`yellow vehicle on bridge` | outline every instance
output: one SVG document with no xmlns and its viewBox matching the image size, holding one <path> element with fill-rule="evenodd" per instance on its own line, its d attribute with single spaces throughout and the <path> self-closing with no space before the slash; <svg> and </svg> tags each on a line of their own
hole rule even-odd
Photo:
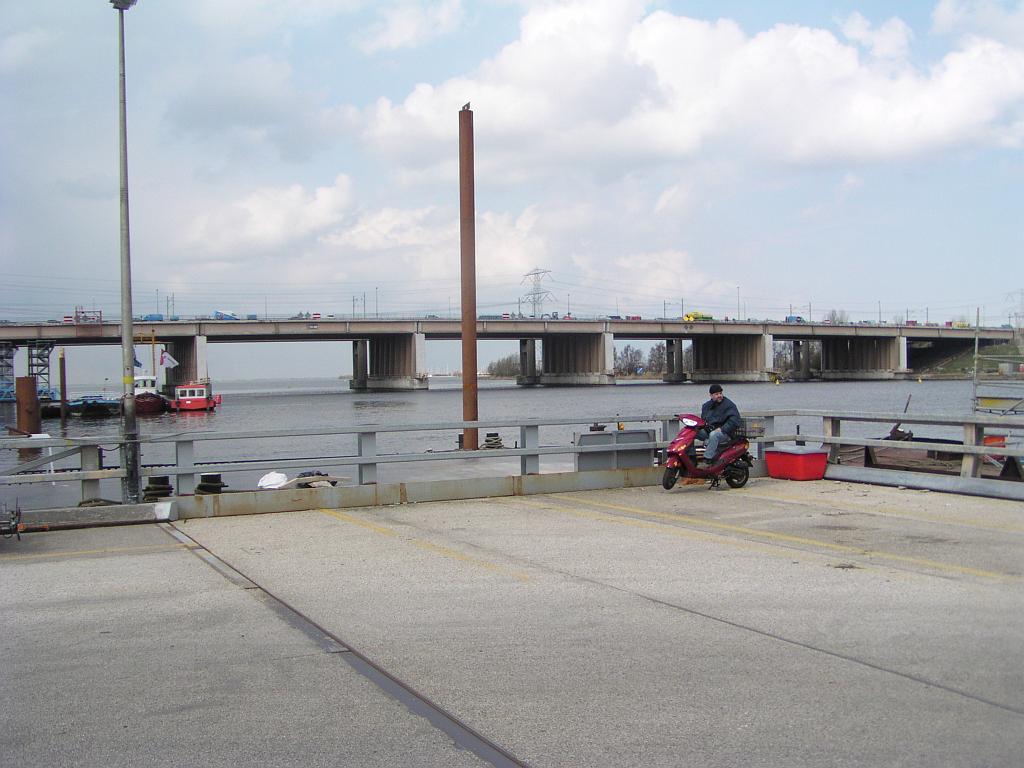
<svg viewBox="0 0 1024 768">
<path fill-rule="evenodd" d="M 700 312 L 692 312 L 684 315 L 683 319 L 685 322 L 706 321 L 711 321 L 714 319 L 711 315 Z"/>
</svg>

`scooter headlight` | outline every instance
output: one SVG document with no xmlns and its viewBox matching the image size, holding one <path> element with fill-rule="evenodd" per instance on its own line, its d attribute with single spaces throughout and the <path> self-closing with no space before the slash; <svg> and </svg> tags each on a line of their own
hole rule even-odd
<svg viewBox="0 0 1024 768">
<path fill-rule="evenodd" d="M 698 426 L 698 422 L 696 420 L 688 418 L 683 418 L 680 422 L 687 427 L 694 427 Z"/>
</svg>

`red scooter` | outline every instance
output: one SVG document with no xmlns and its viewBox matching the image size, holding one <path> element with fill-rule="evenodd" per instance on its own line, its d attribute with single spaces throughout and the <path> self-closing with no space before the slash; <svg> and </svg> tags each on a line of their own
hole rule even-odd
<svg viewBox="0 0 1024 768">
<path fill-rule="evenodd" d="M 666 453 L 667 461 L 661 485 L 667 490 L 672 489 L 681 475 L 686 478 L 710 479 L 710 487 L 717 487 L 723 477 L 730 488 L 740 488 L 746 484 L 753 461 L 748 452 L 749 442 L 743 431 L 738 431 L 730 442 L 720 445 L 719 454 L 710 464 L 699 463 L 694 445 L 700 429 L 707 429 L 707 423 L 700 417 L 693 414 L 677 414 L 683 426 L 678 434 L 668 447 Z"/>
</svg>

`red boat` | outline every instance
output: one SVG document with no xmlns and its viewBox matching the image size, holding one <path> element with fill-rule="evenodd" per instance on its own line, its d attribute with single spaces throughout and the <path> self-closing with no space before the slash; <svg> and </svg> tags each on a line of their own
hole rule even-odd
<svg viewBox="0 0 1024 768">
<path fill-rule="evenodd" d="M 145 415 L 161 413 L 167 409 L 167 399 L 157 391 L 156 377 L 151 375 L 135 375 L 135 395 L 136 413 Z"/>
<path fill-rule="evenodd" d="M 212 383 L 207 379 L 197 381 L 193 381 L 174 386 L 174 397 L 168 401 L 169 409 L 175 411 L 213 411 L 221 402 L 221 395 L 214 396 L 212 392 Z"/>
</svg>

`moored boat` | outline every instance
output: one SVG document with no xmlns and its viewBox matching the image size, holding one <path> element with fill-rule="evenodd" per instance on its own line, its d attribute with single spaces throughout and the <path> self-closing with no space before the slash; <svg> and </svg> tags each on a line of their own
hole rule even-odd
<svg viewBox="0 0 1024 768">
<path fill-rule="evenodd" d="M 175 411 L 213 411 L 221 402 L 221 396 L 212 394 L 212 383 L 206 379 L 179 384 L 174 387 L 174 397 L 168 401 L 169 409 Z"/>
<path fill-rule="evenodd" d="M 87 394 L 68 401 L 69 412 L 75 415 L 87 417 L 99 417 L 115 415 L 120 412 L 121 402 L 120 398 L 109 397 L 105 394 Z"/>
<path fill-rule="evenodd" d="M 167 399 L 157 391 L 157 378 L 152 375 L 135 375 L 135 401 L 137 413 L 146 415 L 162 413 L 168 408 Z"/>
</svg>

